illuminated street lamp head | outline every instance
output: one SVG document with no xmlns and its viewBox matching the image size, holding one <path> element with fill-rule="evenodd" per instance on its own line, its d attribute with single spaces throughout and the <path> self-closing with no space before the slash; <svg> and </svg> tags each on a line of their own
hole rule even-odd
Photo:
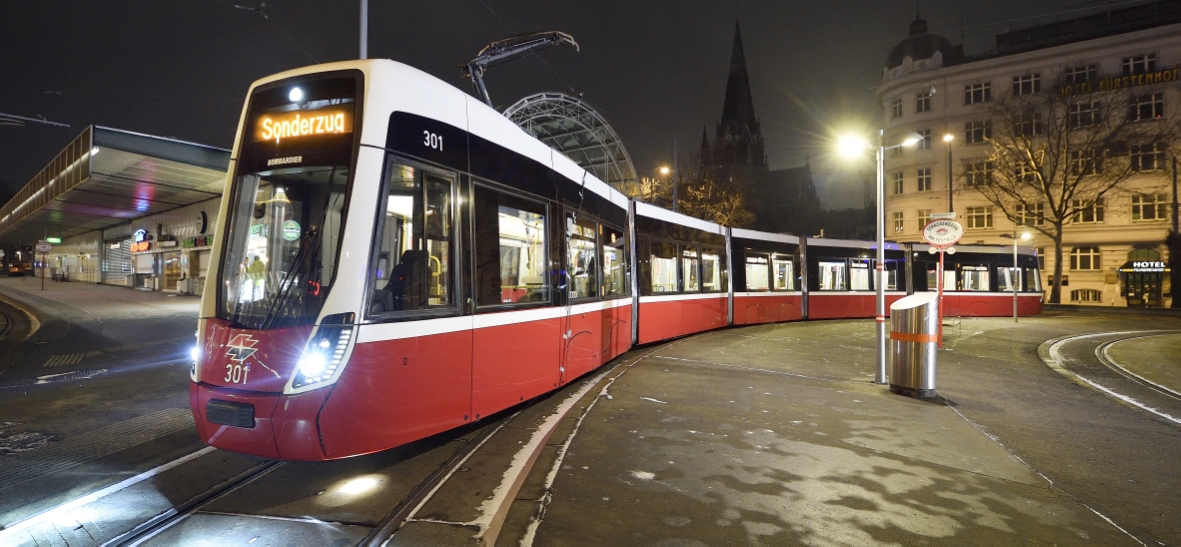
<svg viewBox="0 0 1181 547">
<path fill-rule="evenodd" d="M 668 175 L 670 172 L 670 168 L 667 166 L 663 166 L 659 168 L 659 171 L 661 175 Z"/>
<path fill-rule="evenodd" d="M 1022 234 L 1021 235 L 1021 239 L 1024 240 L 1028 240 L 1032 238 L 1032 234 L 1027 232 Z"/>
<path fill-rule="evenodd" d="M 923 136 L 917 133 L 909 133 L 906 137 L 899 145 L 907 147 L 917 144 L 925 138 Z"/>
<path fill-rule="evenodd" d="M 860 157 L 864 151 L 871 148 L 870 143 L 865 139 L 861 137 L 853 135 L 848 135 L 840 138 L 837 145 L 838 152 L 843 156 L 849 158 Z"/>
<path fill-rule="evenodd" d="M 954 135 L 948 133 L 943 136 L 943 141 L 946 142 L 951 143 L 954 139 Z"/>
</svg>

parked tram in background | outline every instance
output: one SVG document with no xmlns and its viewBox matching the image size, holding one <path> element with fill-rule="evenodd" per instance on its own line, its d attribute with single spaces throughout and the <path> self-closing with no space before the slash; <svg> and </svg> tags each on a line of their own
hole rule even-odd
<svg viewBox="0 0 1181 547">
<path fill-rule="evenodd" d="M 635 346 L 727 326 L 813 318 L 872 317 L 871 243 L 812 239 L 724 227 L 630 200 L 473 97 L 423 72 L 389 60 L 366 60 L 301 68 L 253 83 L 241 117 L 200 312 L 189 399 L 201 438 L 219 448 L 283 460 L 326 460 L 377 452 L 472 422 L 568 384 Z M 893 244 L 888 251 L 891 298 L 906 293 L 907 251 Z M 1020 273 L 1024 290 L 1040 289 L 1036 271 Z M 990 269 L 990 289 L 1005 275 Z"/>
</svg>

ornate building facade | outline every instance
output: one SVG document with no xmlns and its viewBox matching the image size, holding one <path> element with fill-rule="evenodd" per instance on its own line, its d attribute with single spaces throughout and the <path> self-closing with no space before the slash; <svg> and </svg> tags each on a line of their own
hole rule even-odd
<svg viewBox="0 0 1181 547">
<path fill-rule="evenodd" d="M 1141 124 L 1165 123 L 1176 118 L 1181 99 L 1177 69 L 1181 60 L 1181 0 L 1169 0 L 1139 4 L 1094 15 L 997 35 L 995 49 L 969 57 L 943 37 L 929 33 L 922 18 L 911 24 L 909 36 L 889 52 L 876 96 L 883 109 L 884 142 L 888 146 L 915 132 L 924 137 L 916 148 L 900 148 L 887 153 L 885 164 L 887 237 L 902 242 L 922 242 L 922 229 L 932 214 L 949 211 L 949 198 L 965 230 L 964 243 L 1013 244 L 1001 234 L 1032 234 L 1048 287 L 1055 261 L 1054 242 L 1035 228 L 1044 225 L 1040 203 L 1021 214 L 1006 214 L 979 193 L 960 183 L 981 175 L 991 177 L 990 144 L 994 122 L 989 115 L 991 103 L 1002 98 L 1042 93 L 1085 94 L 1104 86 L 1128 87 L 1127 116 L 1138 116 Z M 1083 214 L 1074 215 L 1063 227 L 1061 303 L 1112 306 L 1168 306 L 1171 294 L 1164 242 L 1170 228 L 1175 142 L 1149 148 L 1123 142 L 1135 174 Z M 1103 115 L 1124 116 L 1123 110 Z"/>
</svg>

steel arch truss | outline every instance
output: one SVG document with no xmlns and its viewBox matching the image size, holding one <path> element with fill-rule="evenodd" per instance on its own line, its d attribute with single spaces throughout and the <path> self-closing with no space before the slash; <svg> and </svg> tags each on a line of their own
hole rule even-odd
<svg viewBox="0 0 1181 547">
<path fill-rule="evenodd" d="M 604 118 L 591 106 L 579 98 L 556 92 L 546 92 L 525 97 L 506 109 L 504 115 L 525 130 L 554 149 L 564 154 L 579 165 L 616 189 L 637 182 L 637 175 L 632 161 L 621 140 Z"/>
</svg>

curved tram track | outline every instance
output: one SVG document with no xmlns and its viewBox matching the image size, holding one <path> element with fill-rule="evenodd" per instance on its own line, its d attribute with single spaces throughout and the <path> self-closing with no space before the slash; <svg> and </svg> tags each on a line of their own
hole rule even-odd
<svg viewBox="0 0 1181 547">
<path fill-rule="evenodd" d="M 1040 357 L 1047 366 L 1077 383 L 1105 394 L 1123 403 L 1151 413 L 1177 425 L 1181 425 L 1181 393 L 1147 379 L 1129 370 L 1111 357 L 1109 350 L 1115 344 L 1160 336 L 1181 334 L 1179 330 L 1146 330 L 1139 331 L 1105 332 L 1068 336 L 1046 341 L 1038 349 Z"/>
</svg>

